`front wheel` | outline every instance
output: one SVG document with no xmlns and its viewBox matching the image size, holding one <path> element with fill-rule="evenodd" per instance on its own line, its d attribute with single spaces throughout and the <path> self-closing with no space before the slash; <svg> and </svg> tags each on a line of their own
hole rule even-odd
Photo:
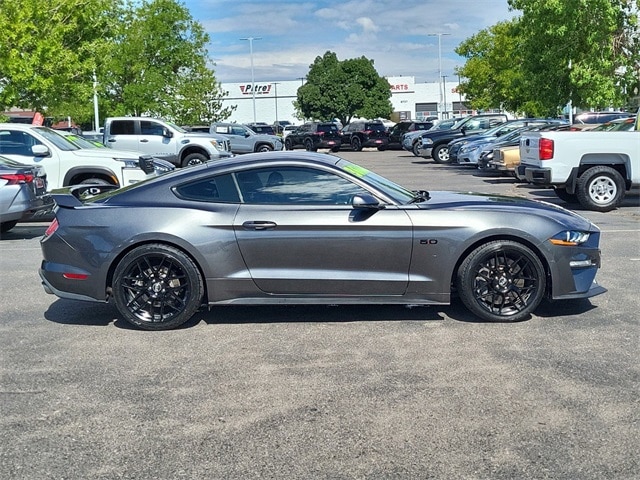
<svg viewBox="0 0 640 480">
<path fill-rule="evenodd" d="M 544 268 L 538 256 L 527 247 L 516 241 L 498 240 L 481 245 L 470 253 L 461 264 L 457 272 L 456 285 L 463 304 L 474 314 L 485 321 L 494 322 L 516 322 L 526 319 L 540 303 L 544 295 L 546 287 L 546 280 Z"/>
<path fill-rule="evenodd" d="M 362 148 L 362 143 L 359 137 L 355 136 L 354 136 L 351 143 L 353 151 L 361 151 L 363 147 Z"/>
<path fill-rule="evenodd" d="M 618 207 L 624 198 L 625 194 L 625 181 L 621 174 L 616 170 L 607 166 L 595 166 L 583 173 L 578 179 L 576 187 L 577 198 L 582 206 L 590 210 L 605 212 L 610 211 Z"/>
<path fill-rule="evenodd" d="M 163 244 L 148 244 L 136 248 L 124 256 L 115 269 L 113 280 L 113 295 L 117 309 L 126 321 L 143 329 L 150 330 L 165 330 L 174 328 L 189 320 L 200 306 L 204 293 L 202 278 L 195 264 L 188 256 L 178 249 Z"/>
<path fill-rule="evenodd" d="M 444 144 L 443 145 L 439 145 L 434 148 L 432 152 L 432 157 L 435 162 L 439 164 L 447 164 L 451 161 L 449 153 L 448 145 Z"/>
<path fill-rule="evenodd" d="M 415 156 L 419 157 L 421 152 L 421 142 L 419 141 L 415 141 L 412 147 L 412 152 L 414 155 Z"/>
<path fill-rule="evenodd" d="M 182 167 L 185 167 L 192 166 L 204 163 L 208 160 L 206 156 L 200 153 L 191 153 L 185 157 L 182 163 Z"/>
<path fill-rule="evenodd" d="M 0 233 L 5 233 L 9 231 L 15 227 L 18 223 L 18 222 L 19 221 L 15 220 L 13 221 L 9 221 L 0 223 Z"/>
</svg>

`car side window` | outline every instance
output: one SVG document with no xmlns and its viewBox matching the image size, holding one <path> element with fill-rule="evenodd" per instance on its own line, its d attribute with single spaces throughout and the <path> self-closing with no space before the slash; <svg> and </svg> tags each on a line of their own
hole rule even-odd
<svg viewBox="0 0 640 480">
<path fill-rule="evenodd" d="M 111 122 L 110 129 L 110 133 L 113 135 L 135 135 L 135 124 L 133 120 L 115 120 Z"/>
<path fill-rule="evenodd" d="M 140 121 L 141 135 L 148 135 L 163 136 L 163 126 L 155 122 L 149 121 Z"/>
<path fill-rule="evenodd" d="M 202 202 L 239 203 L 240 199 L 235 183 L 231 174 L 226 174 L 213 177 L 210 177 L 177 186 L 174 191 L 179 197 L 187 200 L 200 201 Z"/>
<path fill-rule="evenodd" d="M 29 134 L 25 132 L 13 130 L 2 130 L 0 133 L 0 154 L 12 155 L 31 156 L 33 155 L 31 147 L 40 144 L 42 143 Z"/>
<path fill-rule="evenodd" d="M 354 195 L 360 195 L 368 192 L 358 185 L 331 172 L 305 167 L 279 167 L 276 169 L 272 168 L 254 169 L 235 173 L 242 196 L 242 202 L 250 204 L 320 205 L 345 205 L 350 204 Z"/>
</svg>

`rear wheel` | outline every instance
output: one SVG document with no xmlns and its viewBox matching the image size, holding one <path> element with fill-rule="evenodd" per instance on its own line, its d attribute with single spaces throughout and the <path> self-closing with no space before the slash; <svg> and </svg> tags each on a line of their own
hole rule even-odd
<svg viewBox="0 0 640 480">
<path fill-rule="evenodd" d="M 582 206 L 591 210 L 605 212 L 612 210 L 618 207 L 622 201 L 625 195 L 625 181 L 621 174 L 616 170 L 607 166 L 595 166 L 583 173 L 578 179 L 576 188 L 577 198 Z"/>
<path fill-rule="evenodd" d="M 286 140 L 285 138 L 285 149 L 288 150 L 293 150 L 293 145 L 291 140 L 287 138 Z"/>
<path fill-rule="evenodd" d="M 307 151 L 317 151 L 316 147 L 315 149 L 313 143 L 313 142 L 311 139 L 307 139 L 304 144 Z"/>
<path fill-rule="evenodd" d="M 204 292 L 203 281 L 195 264 L 186 254 L 175 248 L 160 244 L 151 244 L 138 247 L 126 254 L 114 270 L 113 293 L 116 306 L 121 315 L 131 324 L 147 330 L 164 330 L 174 328 L 189 320 L 200 306 Z"/>
<path fill-rule="evenodd" d="M 435 147 L 432 152 L 432 157 L 435 162 L 439 164 L 447 164 L 451 161 L 449 153 L 448 145 L 443 144 Z"/>
<path fill-rule="evenodd" d="M 456 283 L 461 300 L 470 311 L 485 321 L 496 322 L 514 322 L 523 320 L 529 316 L 542 300 L 546 287 L 546 281 L 544 267 L 536 254 L 527 247 L 516 241 L 498 240 L 481 245 L 469 254 L 458 269 Z"/>
<path fill-rule="evenodd" d="M 262 144 L 255 150 L 258 152 L 269 152 L 273 150 L 273 149 L 270 145 L 266 144 Z"/>
<path fill-rule="evenodd" d="M 355 136 L 352 138 L 351 145 L 353 150 L 356 151 L 361 151 L 363 147 L 362 148 L 362 143 L 359 137 Z"/>
</svg>

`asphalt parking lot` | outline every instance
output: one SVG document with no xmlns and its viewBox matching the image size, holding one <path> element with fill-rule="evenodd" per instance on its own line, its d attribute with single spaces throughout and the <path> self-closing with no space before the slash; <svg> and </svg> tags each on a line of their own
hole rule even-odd
<svg viewBox="0 0 640 480">
<path fill-rule="evenodd" d="M 378 479 L 631 479 L 640 477 L 640 352 L 638 283 L 640 267 L 640 196 L 634 190 L 618 210 L 607 213 L 578 211 L 601 227 L 603 264 L 597 280 L 610 291 L 592 299 L 553 304 L 544 302 L 529 321 L 513 324 L 480 324 L 458 303 L 445 307 L 357 306 L 217 307 L 200 313 L 182 329 L 164 332 L 136 331 L 120 318 L 114 306 L 61 300 L 43 292 L 37 272 L 40 261 L 39 239 L 46 228 L 46 223 L 22 223 L 0 239 L 0 479 Z M 411 188 L 459 190 L 518 195 L 562 204 L 552 192 L 520 184 L 507 177 L 489 177 L 467 168 L 438 165 L 405 152 L 366 150 L 339 154 Z"/>
</svg>

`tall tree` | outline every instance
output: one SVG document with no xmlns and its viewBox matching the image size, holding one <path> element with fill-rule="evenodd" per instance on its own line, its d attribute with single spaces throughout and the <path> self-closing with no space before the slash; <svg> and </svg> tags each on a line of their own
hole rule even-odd
<svg viewBox="0 0 640 480">
<path fill-rule="evenodd" d="M 59 106 L 75 102 L 79 99 L 90 102 L 92 73 L 104 49 L 104 38 L 109 36 L 114 9 L 118 2 L 107 0 L 2 0 L 0 11 L 0 96 L 0 109 L 18 107 L 27 109 L 55 111 Z"/>
<path fill-rule="evenodd" d="M 364 57 L 340 61 L 335 53 L 327 51 L 322 57 L 318 56 L 310 67 L 306 83 L 298 89 L 295 105 L 301 116 L 318 120 L 330 120 L 337 118 L 345 125 L 355 116 L 365 118 L 373 118 L 378 117 L 389 118 L 393 110 L 390 100 L 391 94 L 390 85 L 386 79 L 379 76 L 373 65 L 373 61 Z"/>
</svg>

